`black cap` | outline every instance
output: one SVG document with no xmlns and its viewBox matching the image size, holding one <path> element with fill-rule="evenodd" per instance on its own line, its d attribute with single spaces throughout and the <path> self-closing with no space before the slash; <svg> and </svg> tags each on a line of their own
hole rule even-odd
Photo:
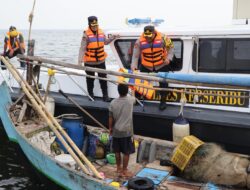
<svg viewBox="0 0 250 190">
<path fill-rule="evenodd" d="M 152 35 L 155 31 L 155 30 L 154 26 L 148 25 L 149 26 L 145 26 L 144 29 L 144 36 L 146 36 L 151 37 Z"/>
<path fill-rule="evenodd" d="M 98 24 L 98 20 L 96 16 L 89 16 L 88 18 L 88 22 L 89 26 L 97 26 Z"/>
<path fill-rule="evenodd" d="M 15 26 L 10 26 L 9 31 L 13 31 L 17 29 L 16 28 Z"/>
</svg>

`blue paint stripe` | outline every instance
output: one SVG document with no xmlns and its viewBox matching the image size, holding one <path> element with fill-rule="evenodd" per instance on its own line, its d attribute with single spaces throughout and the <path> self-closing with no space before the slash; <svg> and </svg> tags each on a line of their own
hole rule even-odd
<svg viewBox="0 0 250 190">
<path fill-rule="evenodd" d="M 162 78 L 188 82 L 199 83 L 217 84 L 222 85 L 232 85 L 237 86 L 250 87 L 250 75 L 238 76 L 227 75 L 223 76 L 218 76 L 202 74 L 188 74 L 164 72 L 160 72 L 156 74 L 158 75 L 157 76 Z"/>
</svg>

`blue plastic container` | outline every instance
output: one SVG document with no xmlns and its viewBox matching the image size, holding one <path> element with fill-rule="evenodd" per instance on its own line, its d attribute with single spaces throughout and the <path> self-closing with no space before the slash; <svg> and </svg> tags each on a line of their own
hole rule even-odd
<svg viewBox="0 0 250 190">
<path fill-rule="evenodd" d="M 66 116 L 68 117 L 63 117 L 62 122 L 62 126 L 68 134 L 69 136 L 79 149 L 81 150 L 83 146 L 84 139 L 84 135 L 85 127 L 82 123 L 83 120 L 82 117 L 74 116 Z M 64 152 L 67 152 L 65 148 L 59 140 L 57 138 L 57 141 Z"/>
</svg>

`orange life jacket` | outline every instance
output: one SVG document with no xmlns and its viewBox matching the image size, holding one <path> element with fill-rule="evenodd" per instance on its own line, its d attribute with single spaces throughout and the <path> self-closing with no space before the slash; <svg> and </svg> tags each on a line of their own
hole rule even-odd
<svg viewBox="0 0 250 190">
<path fill-rule="evenodd" d="M 11 50 L 15 48 L 19 48 L 19 44 L 17 40 L 17 37 L 18 39 L 20 34 L 21 36 L 21 34 L 19 31 L 18 34 L 16 37 L 15 36 L 13 41 L 14 43 L 15 44 L 11 44 L 10 35 L 10 31 L 9 33 L 8 31 L 6 36 L 8 40 L 7 41 L 7 47 L 10 51 Z M 21 48 L 25 49 L 25 45 L 24 42 L 22 43 L 20 43 Z"/>
<path fill-rule="evenodd" d="M 88 27 L 88 30 L 85 31 L 85 33 L 88 39 L 88 43 L 87 45 L 85 54 L 83 60 L 85 62 L 96 62 L 104 60 L 107 56 L 107 55 L 104 50 L 105 35 L 101 29 L 98 29 L 97 34 L 96 36 Z"/>
<path fill-rule="evenodd" d="M 153 96 L 155 92 L 156 91 L 152 89 L 146 88 L 145 87 L 149 87 L 152 88 L 153 86 L 150 82 L 146 80 L 140 79 L 131 78 L 119 77 L 119 81 L 120 81 L 132 84 L 141 85 L 146 86 L 144 87 L 136 86 L 130 86 L 131 89 L 136 91 L 141 95 L 142 95 L 148 99 L 152 99 Z M 133 72 L 132 70 L 128 70 L 128 69 L 121 68 L 119 71 L 124 73 L 128 73 L 133 74 L 131 73 L 136 73 L 136 71 Z"/>
<path fill-rule="evenodd" d="M 144 34 L 141 35 L 140 40 L 141 55 L 142 65 L 144 65 L 146 67 L 152 67 L 163 64 L 164 60 L 166 59 L 167 53 L 165 49 L 164 47 L 163 49 L 163 41 L 161 33 L 157 32 L 156 31 L 156 36 L 152 44 L 148 43 L 145 37 L 144 38 Z"/>
</svg>

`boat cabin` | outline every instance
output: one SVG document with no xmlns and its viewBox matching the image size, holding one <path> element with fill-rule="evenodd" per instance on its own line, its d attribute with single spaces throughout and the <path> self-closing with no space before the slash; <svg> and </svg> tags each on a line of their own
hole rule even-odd
<svg viewBox="0 0 250 190">
<path fill-rule="evenodd" d="M 155 29 L 169 36 L 172 40 L 174 44 L 174 67 L 171 68 L 173 73 L 179 73 L 216 76 L 248 76 L 250 72 L 250 26 L 246 25 L 231 25 L 233 26 L 228 26 L 213 28 L 157 28 Z M 185 94 L 187 101 L 187 106 L 199 107 L 215 109 L 230 110 L 235 110 L 243 112 L 249 112 L 249 90 L 202 87 L 198 87 L 183 85 L 179 85 L 169 84 L 170 88 L 178 89 L 182 89 L 186 88 L 187 91 L 200 93 L 205 95 L 200 96 L 196 102 L 193 94 Z M 113 42 L 110 46 L 116 58 L 119 67 L 130 69 L 135 41 L 137 40 L 143 31 L 143 28 L 131 28 L 126 30 L 119 30 L 109 31 L 108 35 L 120 34 L 121 37 Z M 175 104 L 180 102 L 181 94 L 175 92 L 167 97 L 167 102 L 170 104 Z M 159 100 L 157 92 L 153 100 Z"/>
</svg>

